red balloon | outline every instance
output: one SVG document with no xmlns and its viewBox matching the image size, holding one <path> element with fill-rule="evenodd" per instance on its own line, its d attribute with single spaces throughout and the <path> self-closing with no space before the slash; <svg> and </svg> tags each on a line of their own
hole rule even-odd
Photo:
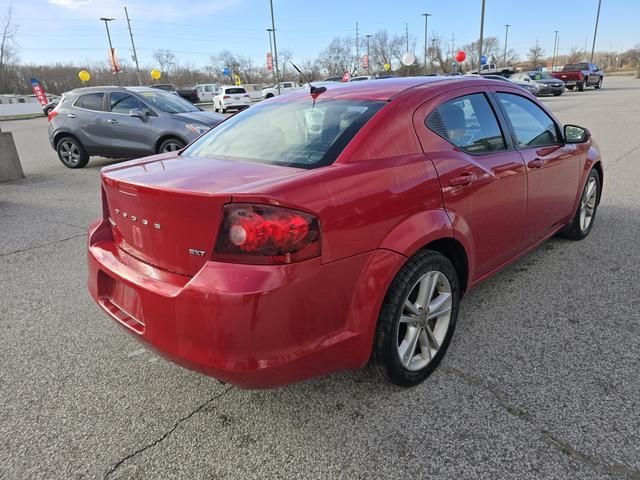
<svg viewBox="0 0 640 480">
<path fill-rule="evenodd" d="M 465 52 L 461 50 L 462 51 L 458 51 L 455 56 L 455 60 L 460 63 L 464 61 L 466 58 L 466 54 Z"/>
</svg>

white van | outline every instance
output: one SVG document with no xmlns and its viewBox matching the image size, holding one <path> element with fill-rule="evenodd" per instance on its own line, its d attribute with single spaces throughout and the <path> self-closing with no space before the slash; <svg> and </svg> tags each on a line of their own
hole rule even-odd
<svg viewBox="0 0 640 480">
<path fill-rule="evenodd" d="M 211 84 L 199 84 L 194 87 L 197 93 L 199 102 L 205 102 L 212 103 L 214 96 L 218 94 L 220 88 L 220 84 L 215 83 Z"/>
</svg>

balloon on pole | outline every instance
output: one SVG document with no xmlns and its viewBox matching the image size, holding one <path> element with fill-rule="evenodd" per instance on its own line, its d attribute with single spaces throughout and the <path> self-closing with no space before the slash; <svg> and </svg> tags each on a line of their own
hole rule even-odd
<svg viewBox="0 0 640 480">
<path fill-rule="evenodd" d="M 78 74 L 79 78 L 83 83 L 89 81 L 91 77 L 90 73 L 89 72 L 85 70 L 81 70 Z"/>
<path fill-rule="evenodd" d="M 459 63 L 460 63 L 464 62 L 466 58 L 466 53 L 463 51 L 461 50 L 457 52 L 455 56 L 455 60 Z"/>
<path fill-rule="evenodd" d="M 487 62 L 487 57 L 484 55 L 483 54 L 480 58 L 481 65 L 485 65 Z"/>
<path fill-rule="evenodd" d="M 153 69 L 152 71 L 151 69 L 150 75 L 153 80 L 159 80 L 161 77 L 161 73 L 159 70 L 155 69 Z"/>
<path fill-rule="evenodd" d="M 230 69 L 227 67 L 225 67 L 222 72 L 225 76 L 229 76 L 230 74 Z"/>
<path fill-rule="evenodd" d="M 387 72 L 391 70 L 391 64 L 387 63 L 383 65 L 383 67 L 386 72 L 387 70 Z"/>
</svg>

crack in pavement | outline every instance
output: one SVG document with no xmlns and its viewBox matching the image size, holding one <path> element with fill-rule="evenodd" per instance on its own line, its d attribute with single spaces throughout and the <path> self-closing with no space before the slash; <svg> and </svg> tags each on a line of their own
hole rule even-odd
<svg viewBox="0 0 640 480">
<path fill-rule="evenodd" d="M 35 249 L 53 245 L 77 238 L 87 236 L 87 233 L 82 233 L 54 241 L 38 245 L 23 249 L 16 250 L 11 252 L 5 253 L 0 254 L 0 257 L 4 257 L 33 250 Z"/>
<path fill-rule="evenodd" d="M 113 474 L 123 463 L 136 456 L 152 448 L 161 443 L 171 435 L 183 423 L 201 411 L 212 402 L 223 397 L 235 387 L 230 386 L 221 393 L 217 394 L 200 405 L 188 414 L 176 421 L 172 427 L 161 436 L 159 438 L 148 444 L 127 455 L 114 464 L 114 466 L 103 476 L 103 480 L 105 480 Z"/>
<path fill-rule="evenodd" d="M 579 451 L 567 443 L 544 428 L 537 425 L 533 416 L 527 411 L 511 404 L 508 399 L 506 394 L 478 378 L 454 368 L 448 367 L 441 367 L 442 371 L 456 376 L 463 380 L 467 384 L 477 387 L 493 395 L 501 406 L 512 416 L 527 423 L 540 433 L 547 443 L 572 459 L 589 467 L 601 474 L 623 476 L 630 479 L 640 479 L 640 471 L 623 465 L 617 464 L 612 465 L 603 463 L 598 459 L 594 457 Z"/>
</svg>

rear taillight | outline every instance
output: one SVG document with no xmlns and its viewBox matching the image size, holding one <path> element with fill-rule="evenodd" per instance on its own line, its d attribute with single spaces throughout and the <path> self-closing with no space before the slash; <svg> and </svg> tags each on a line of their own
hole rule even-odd
<svg viewBox="0 0 640 480">
<path fill-rule="evenodd" d="M 54 117 L 58 115 L 58 112 L 54 110 L 51 110 L 48 114 L 48 122 L 50 122 Z"/>
<path fill-rule="evenodd" d="M 318 219 L 314 216 L 304 212 L 276 206 L 251 204 L 229 204 L 224 207 L 222 225 L 214 248 L 213 259 L 217 261 L 252 264 L 286 264 L 304 260 L 320 255 L 320 231 Z"/>
<path fill-rule="evenodd" d="M 229 99 L 232 98 L 228 95 L 225 95 L 221 98 L 225 99 Z"/>
</svg>

